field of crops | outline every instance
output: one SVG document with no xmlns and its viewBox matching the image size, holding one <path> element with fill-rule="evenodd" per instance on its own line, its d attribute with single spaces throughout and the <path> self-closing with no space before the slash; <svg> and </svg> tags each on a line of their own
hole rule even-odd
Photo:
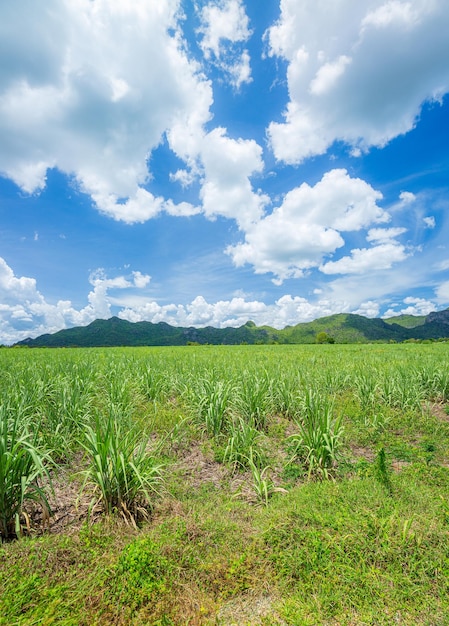
<svg viewBox="0 0 449 626">
<path fill-rule="evenodd" d="M 174 348 L 44 349 L 0 349 L 0 624 L 135 624 L 266 624 L 358 624 L 449 625 L 449 343 L 393 345 L 194 346 Z"/>
</svg>

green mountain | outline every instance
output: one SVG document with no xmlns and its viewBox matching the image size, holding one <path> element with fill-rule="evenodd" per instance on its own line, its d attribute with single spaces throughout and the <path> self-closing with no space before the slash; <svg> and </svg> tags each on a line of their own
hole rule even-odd
<svg viewBox="0 0 449 626">
<path fill-rule="evenodd" d="M 33 339 L 26 339 L 15 345 L 25 345 L 31 347 L 64 347 L 137 346 L 165 346 L 186 345 L 190 343 L 211 344 L 270 343 L 271 338 L 267 330 L 256 327 L 254 323 L 250 322 L 239 328 L 230 328 L 218 329 L 213 327 L 199 328 L 190 327 L 186 328 L 172 326 L 164 322 L 154 324 L 150 322 L 138 322 L 134 323 L 115 317 L 105 320 L 99 319 L 84 327 L 76 327 L 59 331 L 53 334 L 45 334 Z"/>
<path fill-rule="evenodd" d="M 426 320 L 426 316 L 401 315 L 393 317 L 383 320 L 388 324 L 397 324 L 403 327 L 408 328 L 414 328 L 420 326 L 424 324 Z"/>
<path fill-rule="evenodd" d="M 268 326 L 258 327 L 250 321 L 238 328 L 193 328 L 175 327 L 165 323 L 138 322 L 134 323 L 114 317 L 107 320 L 97 320 L 85 327 L 77 327 L 18 342 L 17 346 L 42 347 L 85 347 L 118 346 L 169 346 L 195 344 L 260 344 L 277 343 L 294 344 L 315 343 L 318 333 L 325 333 L 337 343 L 380 342 L 449 338 L 449 308 L 443 311 L 434 312 L 425 317 L 419 316 L 400 316 L 386 320 L 376 318 L 372 319 L 354 314 L 340 314 L 324 317 L 308 323 L 303 323 L 277 330 Z"/>
</svg>

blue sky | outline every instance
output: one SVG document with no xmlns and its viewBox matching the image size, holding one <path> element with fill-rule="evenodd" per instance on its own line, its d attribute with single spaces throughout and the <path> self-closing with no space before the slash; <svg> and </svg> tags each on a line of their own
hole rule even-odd
<svg viewBox="0 0 449 626">
<path fill-rule="evenodd" d="M 449 5 L 444 0 L 158 0 L 17 0 L 0 6 L 0 344 L 116 315 L 131 321 L 161 321 L 184 326 L 237 326 L 251 320 L 280 328 L 335 313 L 351 312 L 373 317 L 409 313 L 418 315 L 449 307 L 449 37 Z"/>
</svg>

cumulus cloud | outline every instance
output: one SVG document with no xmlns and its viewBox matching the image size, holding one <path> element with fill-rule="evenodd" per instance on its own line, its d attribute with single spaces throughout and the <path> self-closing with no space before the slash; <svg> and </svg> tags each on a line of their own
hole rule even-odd
<svg viewBox="0 0 449 626">
<path fill-rule="evenodd" d="M 249 20 L 241 0 L 221 0 L 204 6 L 200 12 L 201 25 L 198 31 L 200 35 L 200 46 L 206 59 L 215 63 L 228 77 L 232 85 L 238 89 L 243 83 L 251 82 L 250 58 L 247 50 L 241 50 L 241 44 L 247 41 L 251 35 L 249 27 Z"/>
<path fill-rule="evenodd" d="M 352 154 L 357 155 L 373 146 L 382 147 L 392 139 L 411 130 L 415 126 L 424 102 L 440 100 L 449 90 L 449 67 L 445 60 L 449 55 L 449 14 L 444 0 L 416 0 L 412 3 L 399 0 L 370 0 L 355 3 L 351 0 L 341 0 L 335 3 L 309 2 L 305 0 L 281 0 L 281 17 L 268 31 L 270 55 L 283 57 L 289 65 L 287 74 L 289 98 L 284 121 L 271 123 L 268 132 L 273 150 L 277 158 L 288 163 L 299 163 L 310 156 L 325 153 L 335 140 L 346 142 L 352 149 Z"/>
<path fill-rule="evenodd" d="M 263 210 L 269 199 L 265 194 L 254 192 L 250 179 L 250 175 L 263 171 L 262 148 L 253 140 L 237 140 L 227 137 L 225 129 L 221 128 L 216 128 L 205 136 L 201 148 L 201 156 L 204 169 L 204 177 L 201 192 L 204 214 L 209 217 L 220 215 L 235 219 L 242 228 L 248 228 L 262 216 Z"/>
<path fill-rule="evenodd" d="M 249 301 L 241 297 L 235 297 L 230 300 L 223 300 L 211 303 L 201 296 L 196 297 L 192 302 L 186 305 L 160 305 L 155 302 L 148 302 L 139 307 L 122 309 L 118 317 L 132 321 L 150 321 L 154 323 L 162 321 L 178 326 L 193 326 L 200 327 L 209 325 L 220 328 L 231 326 L 236 327 L 242 325 L 250 319 L 258 325 L 268 325 L 280 329 L 288 325 L 294 325 L 301 322 L 305 322 L 341 311 L 342 303 L 332 302 L 324 300 L 313 304 L 303 297 L 289 295 L 285 295 L 269 305 L 257 300 Z"/>
<path fill-rule="evenodd" d="M 151 277 L 138 271 L 134 271 L 128 276 L 107 277 L 103 269 L 99 269 L 91 273 L 89 280 L 92 288 L 87 297 L 88 304 L 80 310 L 75 309 L 70 301 L 60 300 L 55 304 L 48 302 L 38 289 L 35 278 L 15 276 L 13 269 L 0 256 L 0 343 L 12 343 L 31 335 L 35 336 L 49 332 L 55 332 L 64 328 L 76 325 L 85 325 L 99 318 L 111 318 L 111 307 L 115 300 L 109 293 L 124 290 L 143 289 L 149 284 Z"/>
<path fill-rule="evenodd" d="M 165 133 L 179 123 L 192 135 L 202 132 L 203 125 L 210 117 L 209 111 L 212 101 L 211 87 L 194 62 L 188 58 L 182 44 L 178 20 L 179 0 L 168 0 L 162 3 L 141 0 L 131 3 L 112 0 L 50 0 L 43 6 L 24 0 L 11 4 L 3 3 L 0 8 L 0 67 L 0 132 L 2 139 L 0 150 L 0 171 L 30 194 L 45 187 L 47 169 L 55 167 L 76 179 L 80 188 L 92 197 L 99 209 L 114 218 L 130 222 L 147 220 L 162 211 L 177 215 L 189 215 L 199 210 L 187 204 L 176 205 L 143 189 L 151 177 L 147 162 L 149 154 L 159 145 Z"/>
<path fill-rule="evenodd" d="M 370 242 L 378 242 L 385 243 L 389 242 L 407 231 L 407 228 L 397 227 L 398 228 L 378 229 L 369 229 L 366 239 Z"/>
<path fill-rule="evenodd" d="M 231 42 L 246 41 L 250 35 L 248 18 L 245 12 L 245 8 L 240 0 L 223 0 L 208 4 L 201 9 L 201 16 L 202 24 L 199 31 L 203 36 L 200 44 L 204 54 L 208 57 L 212 53 L 218 58 L 220 55 L 220 49 L 224 42 Z"/>
<path fill-rule="evenodd" d="M 351 256 L 345 256 L 336 261 L 331 261 L 326 263 L 319 268 L 324 274 L 349 274 L 353 273 L 360 274 L 368 274 L 373 271 L 390 269 L 394 263 L 404 261 L 408 255 L 404 246 L 396 242 L 391 241 L 370 248 L 356 249 L 351 250 Z"/>
<path fill-rule="evenodd" d="M 425 316 L 437 309 L 437 307 L 435 303 L 427 299 L 409 296 L 403 299 L 402 304 L 404 305 L 396 305 L 396 307 L 388 309 L 382 317 L 387 318 L 402 315 L 406 315 Z"/>
<path fill-rule="evenodd" d="M 416 199 L 416 195 L 410 192 L 404 191 L 400 193 L 399 198 L 402 205 L 402 206 L 406 206 L 412 204 Z"/>
<path fill-rule="evenodd" d="M 233 64 L 224 66 L 229 73 L 232 85 L 238 90 L 242 84 L 252 82 L 250 60 L 250 56 L 247 50 L 244 50 L 236 59 Z"/>
<path fill-rule="evenodd" d="M 134 285 L 136 288 L 142 289 L 146 287 L 149 283 L 151 280 L 151 276 L 146 274 L 143 274 L 139 271 L 134 271 L 132 272 Z"/>
<path fill-rule="evenodd" d="M 320 266 L 325 255 L 330 255 L 345 244 L 341 232 L 358 231 L 374 223 L 385 222 L 390 219 L 388 213 L 376 204 L 383 196 L 362 179 L 350 177 L 346 170 L 336 169 L 325 174 L 321 180 L 313 188 L 305 183 L 286 194 L 281 205 L 274 209 L 272 213 L 247 228 L 244 243 L 228 247 L 228 251 L 237 267 L 249 263 L 254 266 L 256 273 L 273 273 L 279 281 L 292 277 L 301 277 L 305 270 Z"/>
<path fill-rule="evenodd" d="M 360 306 L 355 310 L 351 311 L 351 313 L 361 315 L 365 317 L 371 318 L 375 318 L 379 316 L 380 310 L 379 303 L 371 300 L 361 303 Z"/>
<path fill-rule="evenodd" d="M 394 263 L 404 261 L 410 254 L 403 245 L 398 242 L 395 238 L 406 232 L 405 228 L 396 227 L 398 228 L 374 228 L 369 230 L 366 237 L 367 241 L 376 244 L 369 248 L 359 248 L 351 250 L 351 255 L 342 257 L 336 261 L 330 261 L 322 265 L 319 269 L 326 274 L 368 274 L 380 270 L 390 269 Z"/>
<path fill-rule="evenodd" d="M 162 3 L 145 0 L 127 3 L 110 0 L 51 0 L 42 7 L 25 0 L 18 0 L 12 5 L 3 4 L 0 8 L 0 40 L 9 42 L 0 48 L 0 135 L 0 172 L 30 194 L 45 188 L 48 168 L 56 168 L 72 177 L 103 214 L 126 223 L 144 222 L 164 212 L 174 216 L 190 216 L 204 211 L 208 217 L 220 214 L 232 218 L 243 224 L 260 216 L 267 199 L 252 189 L 249 176 L 262 171 L 262 149 L 254 141 L 229 138 L 222 128 L 206 132 L 205 124 L 211 120 L 212 88 L 198 64 L 188 57 L 181 32 L 180 0 L 168 0 Z M 225 44 L 240 44 L 249 37 L 248 20 L 241 2 L 231 0 L 203 7 L 203 50 L 217 57 L 236 87 L 250 80 L 250 59 L 247 50 L 240 50 L 230 58 Z M 151 154 L 166 137 L 169 148 L 187 165 L 170 175 L 171 180 L 185 186 L 200 180 L 203 207 L 162 197 L 151 192 Z"/>
</svg>

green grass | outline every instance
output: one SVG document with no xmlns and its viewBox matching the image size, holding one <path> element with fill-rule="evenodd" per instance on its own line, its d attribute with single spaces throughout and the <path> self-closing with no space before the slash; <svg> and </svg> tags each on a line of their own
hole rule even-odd
<svg viewBox="0 0 449 626">
<path fill-rule="evenodd" d="M 449 345 L 428 345 L 298 346 L 208 346 L 183 348 L 70 350 L 3 350 L 0 354 L 0 471 L 4 472 L 2 499 L 19 504 L 9 507 L 0 548 L 0 625 L 177 624 L 324 624 L 433 626 L 449 624 L 449 439 L 448 396 Z M 42 528 L 40 502 L 45 493 L 55 513 L 48 532 Z M 53 463 L 47 446 L 54 441 L 57 467 Z M 23 536 L 14 540 L 17 519 Z M 52 477 L 56 495 L 45 489 Z M 87 516 L 90 501 L 99 505 Z M 78 484 L 78 497 L 67 488 Z M 81 494 L 84 475 L 89 487 Z M 14 461 L 14 474 L 4 470 Z"/>
</svg>

